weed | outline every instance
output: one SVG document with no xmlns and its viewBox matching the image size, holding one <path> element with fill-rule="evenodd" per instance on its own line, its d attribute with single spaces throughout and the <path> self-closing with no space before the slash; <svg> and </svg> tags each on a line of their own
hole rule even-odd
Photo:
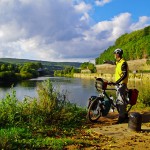
<svg viewBox="0 0 150 150">
<path fill-rule="evenodd" d="M 16 92 L 12 88 L 11 93 L 7 94 L 5 98 L 0 101 L 0 123 L 1 127 L 0 132 L 0 147 L 4 149 L 13 149 L 17 148 L 26 149 L 41 148 L 60 149 L 67 144 L 73 141 L 64 138 L 68 135 L 73 135 L 75 132 L 75 128 L 80 127 L 84 122 L 86 114 L 86 110 L 76 105 L 69 102 L 68 100 L 64 99 L 64 93 L 60 93 L 59 91 L 55 90 L 50 80 L 49 80 L 44 81 L 37 86 L 38 98 L 25 97 L 22 102 L 18 100 L 16 96 Z"/>
</svg>

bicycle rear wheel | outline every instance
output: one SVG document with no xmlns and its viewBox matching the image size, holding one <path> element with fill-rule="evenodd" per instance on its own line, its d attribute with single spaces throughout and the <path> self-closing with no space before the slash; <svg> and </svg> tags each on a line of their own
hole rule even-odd
<svg viewBox="0 0 150 150">
<path fill-rule="evenodd" d="M 96 99 L 92 101 L 89 107 L 88 112 L 88 117 L 89 121 L 94 122 L 96 122 L 101 116 L 102 115 L 101 111 L 101 107 L 99 101 L 99 100 L 97 97 Z"/>
</svg>

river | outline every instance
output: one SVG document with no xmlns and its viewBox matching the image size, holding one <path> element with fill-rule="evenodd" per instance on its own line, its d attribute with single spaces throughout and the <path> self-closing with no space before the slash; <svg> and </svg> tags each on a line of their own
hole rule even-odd
<svg viewBox="0 0 150 150">
<path fill-rule="evenodd" d="M 37 93 L 36 88 L 38 82 L 41 82 L 49 78 L 50 78 L 51 81 L 54 87 L 61 92 L 65 93 L 66 95 L 66 97 L 70 102 L 75 103 L 80 106 L 87 106 L 87 102 L 88 98 L 92 95 L 96 95 L 98 94 L 94 86 L 94 80 L 85 79 L 75 78 L 57 77 L 39 77 L 34 79 L 23 81 L 21 82 L 13 85 L 13 89 L 16 91 L 16 95 L 17 97 L 20 101 L 24 99 L 24 97 L 28 96 L 34 98 L 32 97 L 37 97 Z M 6 94 L 6 93 L 10 93 L 11 89 L 11 85 L 10 84 L 6 84 L 2 85 L 1 83 L 0 88 L 0 99 L 4 98 Z"/>
<path fill-rule="evenodd" d="M 58 89 L 61 92 L 65 93 L 69 101 L 83 107 L 87 106 L 88 100 L 88 98 L 92 95 L 97 95 L 98 93 L 96 90 L 94 85 L 95 85 L 94 79 L 87 79 L 75 78 L 57 77 L 41 77 L 33 79 L 24 81 L 13 85 L 14 90 L 16 91 L 16 95 L 19 101 L 23 100 L 25 96 L 33 97 L 31 98 L 37 97 L 37 93 L 36 88 L 38 82 L 41 82 L 49 78 L 50 78 L 51 81 L 54 87 Z M 147 94 L 149 94 L 150 92 L 150 88 L 149 83 L 144 83 L 140 81 L 130 81 L 129 84 L 129 88 L 136 88 L 142 92 L 142 93 L 146 91 L 148 92 L 144 93 L 148 96 Z M 4 98 L 6 94 L 6 93 L 10 93 L 11 84 L 0 84 L 0 99 Z M 146 86 L 146 90 L 145 89 Z"/>
</svg>

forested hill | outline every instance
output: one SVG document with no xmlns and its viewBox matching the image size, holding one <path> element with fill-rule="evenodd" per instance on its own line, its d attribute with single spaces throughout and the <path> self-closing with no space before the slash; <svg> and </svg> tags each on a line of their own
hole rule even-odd
<svg viewBox="0 0 150 150">
<path fill-rule="evenodd" d="M 116 48 L 120 48 L 123 49 L 124 53 L 124 58 L 127 60 L 132 60 L 146 58 L 150 58 L 150 26 L 149 26 L 139 30 L 135 31 L 128 34 L 129 33 L 127 33 L 123 35 L 118 38 L 113 46 L 111 46 L 102 53 L 101 53 L 99 57 L 95 59 L 96 64 L 102 64 L 104 60 L 114 60 L 114 57 L 113 52 Z"/>
<path fill-rule="evenodd" d="M 42 61 L 34 60 L 22 59 L 8 58 L 0 58 L 0 63 L 5 63 L 18 64 L 16 65 L 20 64 L 24 64 L 28 62 L 38 62 L 42 64 L 43 66 L 44 67 L 49 68 L 51 70 L 57 70 L 62 69 L 67 66 L 72 66 L 76 68 L 79 68 L 81 64 L 80 62 L 56 62 Z"/>
</svg>

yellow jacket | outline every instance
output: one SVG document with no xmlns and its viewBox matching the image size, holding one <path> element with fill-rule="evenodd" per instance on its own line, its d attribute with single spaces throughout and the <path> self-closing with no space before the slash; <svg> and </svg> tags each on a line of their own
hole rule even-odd
<svg viewBox="0 0 150 150">
<path fill-rule="evenodd" d="M 127 84 L 128 80 L 129 73 L 128 69 L 128 65 L 126 65 L 127 69 L 126 67 L 124 71 L 122 64 L 123 66 L 123 63 L 127 62 L 122 58 L 120 61 L 116 62 L 115 78 L 116 83 L 118 81 L 120 82 L 118 83 L 123 83 Z"/>
</svg>

